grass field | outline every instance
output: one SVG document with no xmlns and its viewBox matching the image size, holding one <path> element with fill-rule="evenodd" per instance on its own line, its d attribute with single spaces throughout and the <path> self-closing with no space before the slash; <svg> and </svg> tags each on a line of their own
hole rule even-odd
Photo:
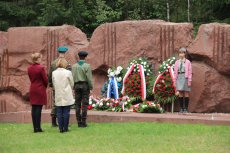
<svg viewBox="0 0 230 153">
<path fill-rule="evenodd" d="M 220 153 L 230 153 L 230 126 L 213 126 L 197 125 L 175 124 L 147 123 L 91 123 L 88 128 L 80 129 L 75 124 L 71 125 L 71 132 L 63 134 L 59 133 L 57 128 L 51 128 L 49 124 L 42 124 L 44 132 L 42 133 L 32 133 L 32 124 L 0 124 L 0 153 L 79 153 L 146 153 Z"/>
</svg>

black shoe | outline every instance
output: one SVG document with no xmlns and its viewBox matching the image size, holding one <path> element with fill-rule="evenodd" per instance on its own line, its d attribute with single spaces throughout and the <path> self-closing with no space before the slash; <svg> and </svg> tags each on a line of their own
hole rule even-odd
<svg viewBox="0 0 230 153">
<path fill-rule="evenodd" d="M 63 132 L 69 132 L 69 130 L 68 129 L 64 129 Z"/>
<path fill-rule="evenodd" d="M 179 113 L 183 113 L 185 111 L 181 108 L 179 112 Z"/>
<path fill-rule="evenodd" d="M 83 122 L 81 126 L 81 127 L 86 128 L 88 125 L 87 126 L 86 122 Z"/>
<path fill-rule="evenodd" d="M 45 132 L 41 129 L 34 129 L 34 133 L 43 132 Z"/>
<path fill-rule="evenodd" d="M 82 126 L 82 122 L 78 122 L 78 127 L 81 128 Z"/>
<path fill-rule="evenodd" d="M 188 111 L 189 110 L 185 109 L 184 108 L 183 113 L 188 113 Z"/>
<path fill-rule="evenodd" d="M 37 133 L 38 131 L 39 130 L 34 130 L 34 133 Z"/>
<path fill-rule="evenodd" d="M 60 130 L 60 133 L 64 133 L 64 130 Z"/>
<path fill-rule="evenodd" d="M 56 121 L 56 117 L 52 117 L 52 127 L 57 127 L 58 126 Z"/>
<path fill-rule="evenodd" d="M 42 128 L 38 129 L 38 132 L 45 132 L 41 129 Z"/>
</svg>

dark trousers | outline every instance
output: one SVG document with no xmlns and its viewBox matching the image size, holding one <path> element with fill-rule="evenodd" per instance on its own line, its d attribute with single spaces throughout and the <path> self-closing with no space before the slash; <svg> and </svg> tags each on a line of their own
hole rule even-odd
<svg viewBox="0 0 230 153">
<path fill-rule="evenodd" d="M 51 117 L 57 117 L 56 113 L 57 115 L 56 111 L 55 100 L 55 90 L 53 90 L 53 100 L 51 113 Z"/>
<path fill-rule="evenodd" d="M 87 115 L 87 108 L 89 104 L 89 96 L 90 92 L 89 88 L 88 83 L 84 82 L 80 82 L 79 84 L 79 82 L 75 84 L 75 96 L 76 112 L 76 116 L 78 123 L 84 122 L 83 123 L 87 122 L 86 121 Z"/>
<path fill-rule="evenodd" d="M 32 105 L 32 111 L 31 112 L 33 125 L 34 131 L 40 130 L 41 128 L 41 114 L 43 105 Z"/>
<path fill-rule="evenodd" d="M 56 106 L 57 111 L 57 115 L 59 127 L 59 128 L 62 132 L 64 129 L 64 131 L 68 131 L 69 120 L 70 116 L 70 106 Z"/>
</svg>

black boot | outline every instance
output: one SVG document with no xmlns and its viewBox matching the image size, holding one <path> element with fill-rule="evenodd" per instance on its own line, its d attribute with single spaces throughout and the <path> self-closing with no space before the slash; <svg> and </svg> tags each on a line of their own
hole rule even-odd
<svg viewBox="0 0 230 153">
<path fill-rule="evenodd" d="M 76 117 L 78 125 L 78 127 L 82 127 L 82 120 L 81 111 L 78 106 L 76 109 Z"/>
<path fill-rule="evenodd" d="M 184 98 L 182 97 L 177 98 L 179 99 L 180 108 L 180 112 L 178 113 L 183 113 L 184 109 L 184 104 L 183 106 L 184 100 Z"/>
<path fill-rule="evenodd" d="M 52 117 L 52 127 L 57 127 L 58 126 L 56 121 L 56 117 Z"/>
<path fill-rule="evenodd" d="M 78 126 L 79 128 L 82 127 L 82 122 L 78 122 Z"/>
<path fill-rule="evenodd" d="M 189 97 L 185 97 L 185 104 L 184 113 L 188 113 L 188 109 L 189 101 Z"/>
<path fill-rule="evenodd" d="M 86 122 L 86 119 L 82 119 L 82 127 L 84 128 L 88 126 Z"/>
</svg>

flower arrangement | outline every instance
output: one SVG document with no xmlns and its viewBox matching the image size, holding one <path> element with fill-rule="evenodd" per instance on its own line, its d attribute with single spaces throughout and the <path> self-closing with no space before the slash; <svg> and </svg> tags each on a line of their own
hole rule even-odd
<svg viewBox="0 0 230 153">
<path fill-rule="evenodd" d="M 100 99 L 92 97 L 91 96 L 89 100 L 89 104 L 88 108 L 89 110 L 106 111 L 120 112 L 127 111 L 130 107 L 132 105 L 130 99 L 127 97 L 120 98 L 115 100 L 116 99 L 104 98 Z"/>
<path fill-rule="evenodd" d="M 146 101 L 142 103 L 139 103 L 135 105 L 133 105 L 133 101 L 134 102 L 136 98 L 132 98 L 126 97 L 120 98 L 115 100 L 115 99 L 104 98 L 100 99 L 99 98 L 95 98 L 91 96 L 89 100 L 89 103 L 88 110 L 103 111 L 123 112 L 129 112 L 148 113 L 163 113 L 164 111 L 160 105 L 160 104 L 149 101 Z"/>
<path fill-rule="evenodd" d="M 173 69 L 176 59 L 175 57 L 171 57 L 162 63 L 162 64 L 159 68 L 158 73 L 159 71 L 159 76 L 157 77 L 153 91 L 154 91 L 154 98 L 158 101 L 156 102 L 163 103 L 169 103 L 173 102 L 176 98 L 175 92 L 175 88 L 173 82 L 173 75 L 172 73 Z"/>
<path fill-rule="evenodd" d="M 125 71 L 123 68 L 124 67 L 119 66 L 116 68 L 109 68 L 107 72 L 108 74 L 107 76 L 110 78 L 114 77 L 116 79 L 117 83 L 118 92 L 121 97 L 121 93 L 122 85 L 123 75 Z M 109 78 L 104 84 L 102 88 L 101 87 L 101 92 L 103 97 L 107 97 L 107 93 L 109 81 Z M 113 88 L 112 86 L 111 88 Z"/>
<path fill-rule="evenodd" d="M 122 82 L 123 75 L 124 71 L 123 67 L 119 66 L 116 68 L 109 68 L 107 72 L 108 72 L 108 77 L 116 77 L 117 82 Z"/>
<path fill-rule="evenodd" d="M 164 111 L 162 107 L 161 107 L 159 103 L 155 104 L 155 103 L 150 101 L 146 101 L 146 102 L 141 103 L 134 106 L 133 110 L 134 112 L 145 113 L 163 113 Z"/>
<path fill-rule="evenodd" d="M 172 57 L 170 58 L 165 61 L 163 61 L 163 62 L 160 66 L 158 70 L 158 72 L 159 74 L 165 72 L 167 72 L 169 68 L 174 67 L 175 61 L 176 63 L 176 58 L 174 57 Z"/>
<path fill-rule="evenodd" d="M 147 97 L 152 94 L 151 90 L 153 86 L 153 77 L 149 77 L 152 76 L 153 76 L 153 74 L 151 70 L 151 67 L 148 62 L 146 58 L 145 58 L 139 57 L 141 58 L 134 59 L 129 62 L 127 69 L 127 71 L 132 67 L 130 66 L 134 65 L 133 71 L 130 73 L 128 77 L 125 81 L 125 95 L 127 95 L 130 97 L 134 97 L 141 98 L 141 94 L 142 90 L 141 83 L 141 71 L 138 65 L 142 65 L 143 66 L 143 70 L 145 79 L 146 93 L 146 97 Z"/>
</svg>

